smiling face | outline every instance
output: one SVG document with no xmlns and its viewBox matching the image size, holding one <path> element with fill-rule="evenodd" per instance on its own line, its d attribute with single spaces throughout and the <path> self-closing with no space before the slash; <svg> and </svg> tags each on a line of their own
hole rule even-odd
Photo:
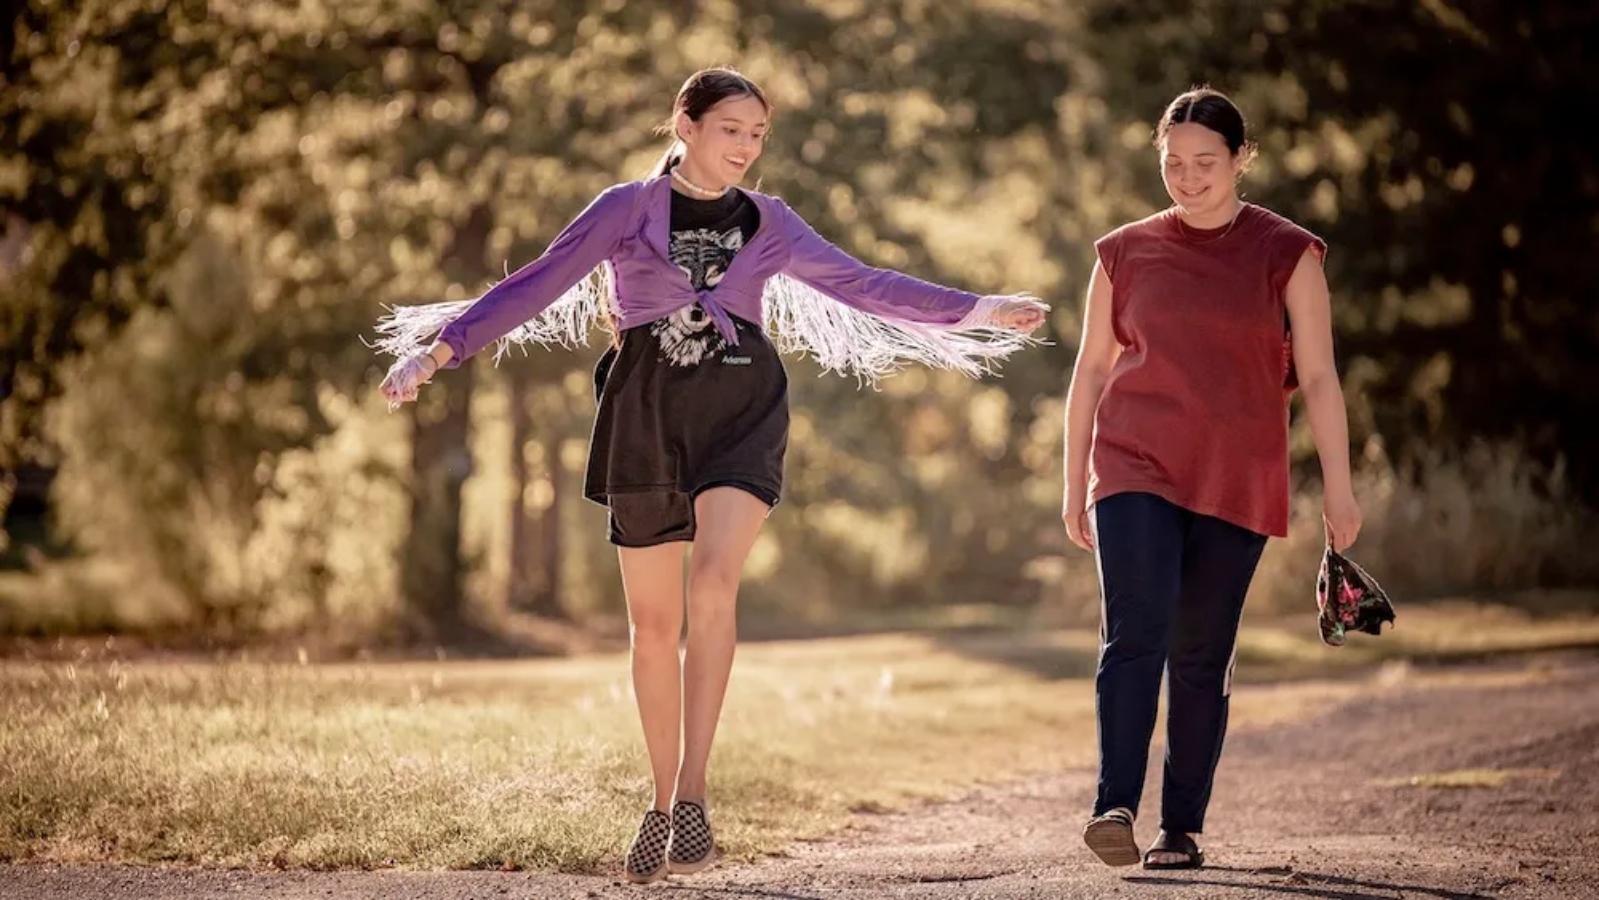
<svg viewBox="0 0 1599 900">
<path fill-rule="evenodd" d="M 1169 196 L 1186 217 L 1202 220 L 1230 215 L 1236 202 L 1236 185 L 1242 161 L 1231 151 L 1222 135 L 1199 123 L 1183 122 L 1172 126 L 1161 143 L 1162 177 Z"/>
<path fill-rule="evenodd" d="M 761 155 L 769 122 L 769 113 L 765 104 L 755 96 L 746 94 L 719 101 L 696 120 L 681 112 L 678 117 L 678 131 L 686 147 L 682 168 L 686 176 L 701 186 L 714 190 L 726 185 L 737 185 Z"/>
</svg>

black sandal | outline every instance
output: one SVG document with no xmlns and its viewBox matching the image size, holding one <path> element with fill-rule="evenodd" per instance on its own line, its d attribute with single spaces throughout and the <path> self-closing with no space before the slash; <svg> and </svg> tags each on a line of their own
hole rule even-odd
<svg viewBox="0 0 1599 900">
<path fill-rule="evenodd" d="M 1106 864 L 1112 866 L 1128 866 L 1140 861 L 1134 833 L 1132 812 L 1119 806 L 1093 818 L 1087 823 L 1083 831 L 1083 838 L 1087 846 Z"/>
<path fill-rule="evenodd" d="M 1185 833 L 1172 834 L 1162 829 L 1156 840 L 1144 854 L 1142 866 L 1147 870 L 1165 870 L 1198 869 L 1204 865 L 1204 855 L 1191 836 Z M 1151 856 L 1158 853 L 1181 854 L 1188 858 L 1178 862 L 1151 862 Z"/>
</svg>

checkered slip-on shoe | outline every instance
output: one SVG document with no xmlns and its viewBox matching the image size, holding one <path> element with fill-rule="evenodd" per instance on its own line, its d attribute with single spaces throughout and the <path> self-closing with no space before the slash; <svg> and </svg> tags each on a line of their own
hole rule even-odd
<svg viewBox="0 0 1599 900">
<path fill-rule="evenodd" d="M 715 849 L 713 836 L 706 809 L 702 803 L 693 801 L 677 801 L 673 806 L 671 819 L 672 832 L 668 858 L 669 870 L 675 874 L 690 874 L 700 871 L 715 861 Z"/>
<path fill-rule="evenodd" d="M 658 810 L 652 809 L 646 812 L 625 860 L 625 876 L 629 882 L 643 884 L 658 880 L 667 874 L 667 849 L 671 836 L 671 817 Z"/>
</svg>

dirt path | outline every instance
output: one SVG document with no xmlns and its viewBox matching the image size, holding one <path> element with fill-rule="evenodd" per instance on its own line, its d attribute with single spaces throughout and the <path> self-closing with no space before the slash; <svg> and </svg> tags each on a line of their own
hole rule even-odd
<svg viewBox="0 0 1599 900">
<path fill-rule="evenodd" d="M 1211 866 L 1202 872 L 1156 873 L 1101 867 L 1076 836 L 1092 796 L 1093 773 L 1073 771 L 902 813 L 862 817 L 851 830 L 829 841 L 797 846 L 788 856 L 748 866 L 732 866 L 639 891 L 607 878 L 538 876 L 524 873 L 269 873 L 29 866 L 0 868 L 0 898 L 341 898 L 466 900 L 470 898 L 818 898 L 1201 898 L 1599 898 L 1599 658 L 1588 656 L 1503 666 L 1374 679 L 1362 698 L 1293 725 L 1234 735 L 1223 758 L 1205 844 Z M 1151 778 L 1138 838 L 1153 838 L 1159 778 Z"/>
</svg>

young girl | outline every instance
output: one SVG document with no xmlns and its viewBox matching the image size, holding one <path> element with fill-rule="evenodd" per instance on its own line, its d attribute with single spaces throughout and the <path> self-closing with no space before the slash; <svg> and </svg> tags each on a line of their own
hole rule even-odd
<svg viewBox="0 0 1599 900">
<path fill-rule="evenodd" d="M 1289 220 L 1238 198 L 1236 183 L 1252 153 L 1242 115 L 1226 96 L 1204 88 L 1172 100 L 1156 130 L 1165 186 L 1174 206 L 1100 238 L 1088 293 L 1085 326 L 1067 401 L 1064 521 L 1072 542 L 1098 555 L 1103 602 L 1102 644 L 1096 683 L 1100 753 L 1099 793 L 1083 838 L 1108 865 L 1128 865 L 1140 860 L 1132 826 L 1141 797 L 1163 670 L 1168 679 L 1167 745 L 1159 836 L 1143 860 L 1146 868 L 1198 868 L 1204 858 L 1193 837 L 1201 832 L 1226 725 L 1237 628 L 1247 590 L 1268 535 L 1286 535 L 1289 509 L 1288 398 L 1296 385 L 1302 393 L 1322 468 L 1327 539 L 1339 551 L 1356 540 L 1362 517 L 1352 492 L 1345 404 L 1334 362 L 1328 287 L 1321 267 L 1326 244 Z"/>
<path fill-rule="evenodd" d="M 652 178 L 605 189 L 536 259 L 472 302 L 401 308 L 379 325 L 383 348 L 399 357 L 381 387 L 392 404 L 412 399 L 439 368 L 455 367 L 494 342 L 580 342 L 597 319 L 613 323 L 618 336 L 595 370 L 598 404 L 586 480 L 585 496 L 609 508 L 609 540 L 617 546 L 631 629 L 633 684 L 654 780 L 654 797 L 625 859 L 626 878 L 641 883 L 705 868 L 716 855 L 707 808 L 707 766 L 734 654 L 736 597 L 744 561 L 764 520 L 780 499 L 789 423 L 787 381 L 779 349 L 810 351 L 824 366 L 873 380 L 911 361 L 977 374 L 1027 343 L 1048 309 L 1030 296 L 978 296 L 863 264 L 827 242 L 779 198 L 736 188 L 762 153 L 772 110 L 760 88 L 733 70 L 718 68 L 697 72 L 682 85 L 667 124 L 675 138 Z M 689 545 L 688 638 L 681 661 L 678 648 L 686 600 L 680 572 Z"/>
</svg>

